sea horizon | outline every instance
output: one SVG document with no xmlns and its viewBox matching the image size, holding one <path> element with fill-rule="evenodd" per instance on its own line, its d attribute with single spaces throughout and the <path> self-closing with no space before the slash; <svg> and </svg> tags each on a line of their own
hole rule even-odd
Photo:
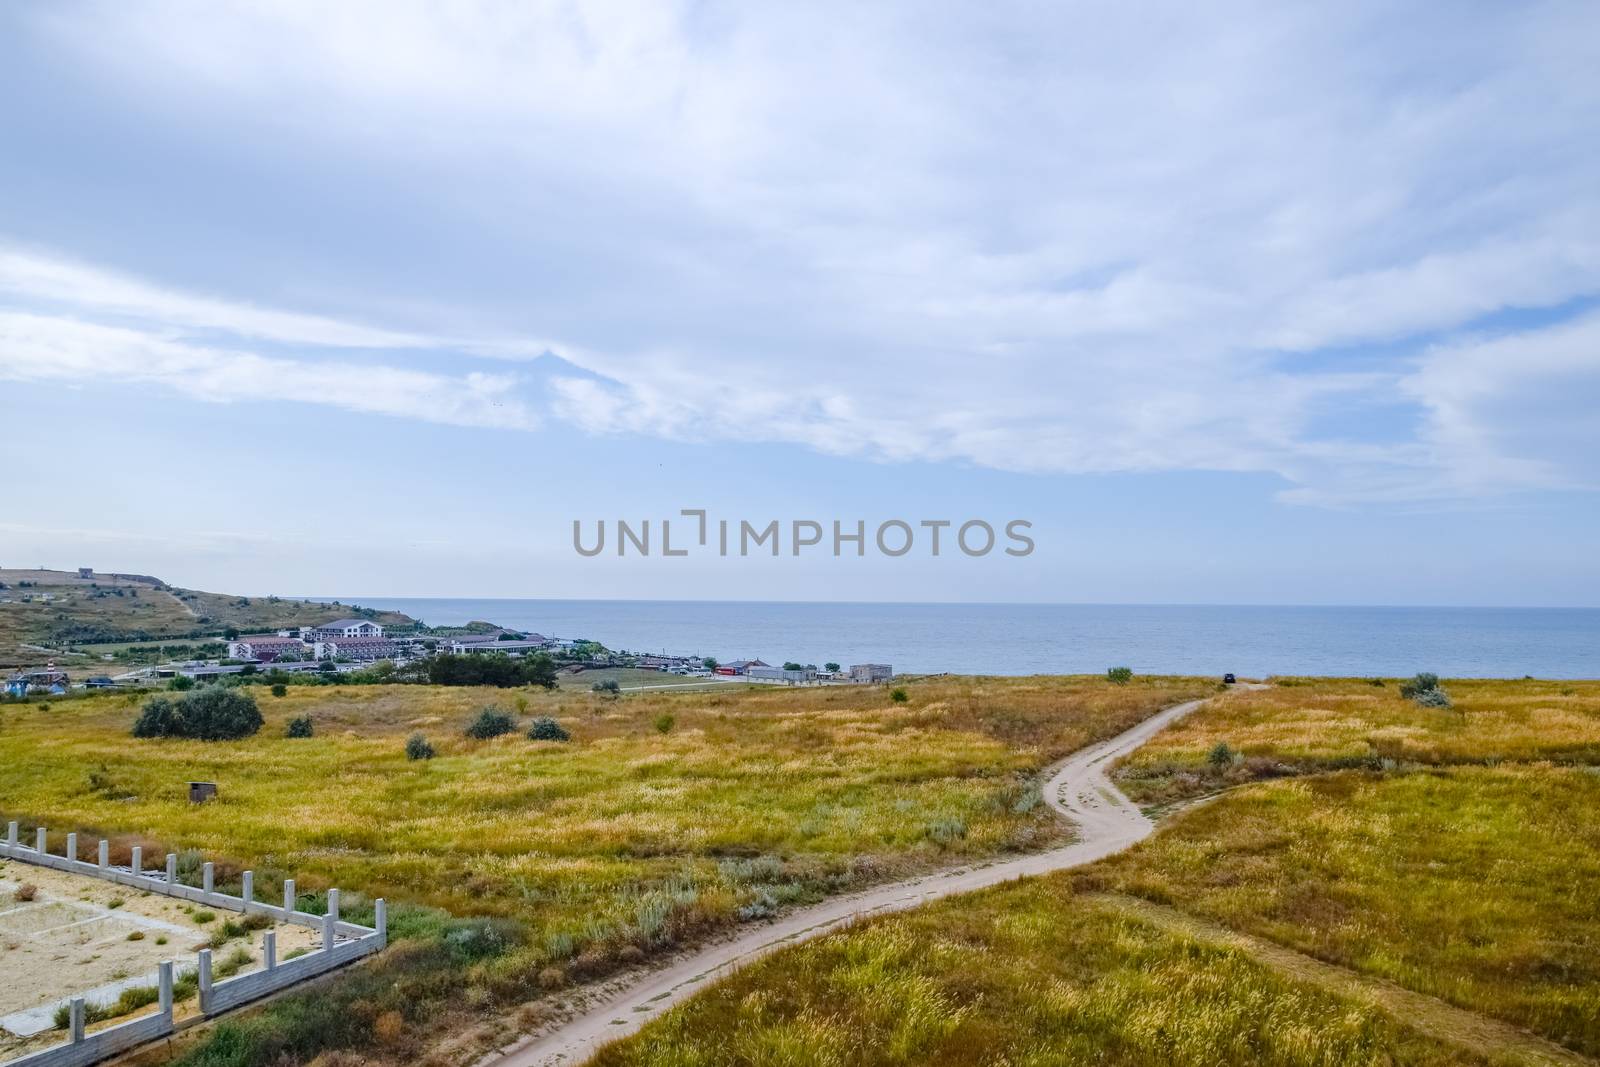
<svg viewBox="0 0 1600 1067">
<path fill-rule="evenodd" d="M 409 597 L 312 595 L 299 598 L 400 611 L 434 626 L 486 621 L 517 630 L 596 640 L 613 649 L 809 663 L 886 662 L 902 673 L 1005 675 L 1094 673 L 1119 664 L 1149 674 L 1403 676 L 1426 670 L 1453 677 L 1600 678 L 1600 608 L 1495 606 L 1004 603 L 841 601 L 575 599 L 555 597 Z"/>
</svg>

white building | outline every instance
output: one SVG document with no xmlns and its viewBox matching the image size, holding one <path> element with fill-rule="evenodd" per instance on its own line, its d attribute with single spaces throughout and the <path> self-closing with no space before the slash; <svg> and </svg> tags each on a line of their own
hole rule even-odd
<svg viewBox="0 0 1600 1067">
<path fill-rule="evenodd" d="M 369 620 L 350 618 L 346 618 L 323 624 L 311 629 L 309 639 L 322 640 L 342 638 L 382 638 L 384 627 Z"/>
<path fill-rule="evenodd" d="M 849 676 L 852 681 L 858 683 L 865 683 L 886 682 L 892 680 L 893 676 L 892 666 L 887 664 L 857 664 L 849 667 Z"/>
</svg>

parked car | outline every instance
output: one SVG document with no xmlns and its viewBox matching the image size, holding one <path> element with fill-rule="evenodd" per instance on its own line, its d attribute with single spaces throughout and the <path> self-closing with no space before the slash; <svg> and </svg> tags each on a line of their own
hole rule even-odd
<svg viewBox="0 0 1600 1067">
<path fill-rule="evenodd" d="M 1225 674 L 1223 678 L 1223 684 L 1230 685 L 1236 684 L 1236 679 L 1235 674 L 1230 672 Z"/>
</svg>

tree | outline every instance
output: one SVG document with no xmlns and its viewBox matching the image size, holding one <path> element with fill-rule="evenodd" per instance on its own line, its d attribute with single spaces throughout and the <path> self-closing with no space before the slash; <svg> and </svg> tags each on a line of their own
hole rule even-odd
<svg viewBox="0 0 1600 1067">
<path fill-rule="evenodd" d="M 594 683 L 592 687 L 593 692 L 610 696 L 614 698 L 620 697 L 621 688 L 619 682 L 615 679 L 608 679 Z"/>
<path fill-rule="evenodd" d="M 716 658 L 707 656 L 702 660 L 702 664 L 705 669 L 714 671 L 720 665 Z"/>
<path fill-rule="evenodd" d="M 408 759 L 413 760 L 426 760 L 434 758 L 435 750 L 429 741 L 420 733 L 415 733 L 408 738 L 405 751 Z"/>
<path fill-rule="evenodd" d="M 289 738 L 309 738 L 313 736 L 313 721 L 309 715 L 302 715 L 290 720 L 287 726 L 285 736 Z"/>
<path fill-rule="evenodd" d="M 840 664 L 836 662 L 828 662 L 823 665 L 825 670 L 831 673 L 838 673 L 842 669 Z"/>
<path fill-rule="evenodd" d="M 189 693 L 178 699 L 157 696 L 146 703 L 133 727 L 132 734 L 139 738 L 182 737 L 203 740 L 236 740 L 256 734 L 264 722 L 253 696 L 238 689 L 216 686 Z"/>
<path fill-rule="evenodd" d="M 240 635 L 239 630 L 235 627 L 229 626 L 224 629 L 223 634 L 224 640 L 231 641 L 237 640 Z"/>
<path fill-rule="evenodd" d="M 1131 668 L 1123 666 L 1109 668 L 1106 673 L 1108 680 L 1117 685 L 1125 685 L 1133 678 L 1133 672 Z"/>
<path fill-rule="evenodd" d="M 475 739 L 484 740 L 510 733 L 515 729 L 515 723 L 509 714 L 497 708 L 483 708 L 478 716 L 465 730 L 466 735 Z"/>
<path fill-rule="evenodd" d="M 570 735 L 554 718 L 543 716 L 535 719 L 531 725 L 527 735 L 529 739 L 535 740 L 564 742 L 570 740 Z"/>
<path fill-rule="evenodd" d="M 193 678 L 185 675 L 176 675 L 169 682 L 167 688 L 172 691 L 176 691 L 180 692 L 192 690 L 194 688 L 195 682 Z"/>
<path fill-rule="evenodd" d="M 793 661 L 786 661 L 783 665 L 783 670 L 788 671 L 800 671 L 805 670 L 803 666 L 797 662 Z"/>
<path fill-rule="evenodd" d="M 271 693 L 274 697 L 284 697 L 287 693 L 287 686 L 282 682 L 272 684 L 270 689 Z"/>
</svg>

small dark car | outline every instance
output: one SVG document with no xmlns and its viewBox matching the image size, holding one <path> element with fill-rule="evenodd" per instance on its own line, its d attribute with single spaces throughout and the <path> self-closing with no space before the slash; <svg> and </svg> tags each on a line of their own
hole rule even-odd
<svg viewBox="0 0 1600 1067">
<path fill-rule="evenodd" d="M 1229 685 L 1236 684 L 1236 675 L 1230 672 L 1225 674 L 1223 678 L 1223 684 Z"/>
</svg>

